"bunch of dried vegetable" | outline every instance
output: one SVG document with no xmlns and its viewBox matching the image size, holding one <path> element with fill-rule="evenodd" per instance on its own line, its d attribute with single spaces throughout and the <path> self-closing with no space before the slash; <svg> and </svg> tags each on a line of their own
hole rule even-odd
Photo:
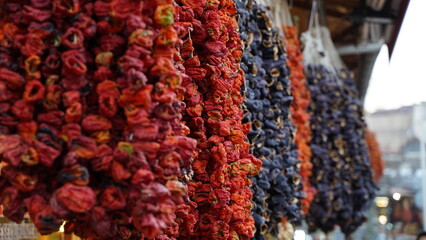
<svg viewBox="0 0 426 240">
<path fill-rule="evenodd" d="M 179 181 L 182 167 L 189 167 L 196 145 L 196 140 L 186 137 L 188 130 L 181 120 L 185 106 L 180 100 L 185 89 L 181 87 L 182 79 L 180 72 L 174 66 L 176 51 L 177 33 L 172 26 L 174 19 L 174 7 L 171 1 L 133 1 L 129 0 L 89 1 L 24 0 L 20 1 L 1 1 L 1 8 L 4 13 L 0 33 L 0 154 L 3 167 L 0 178 L 1 203 L 4 207 L 3 215 L 16 222 L 20 222 L 27 211 L 40 233 L 47 234 L 58 230 L 63 221 L 67 221 L 65 228 L 81 237 L 101 239 L 112 238 L 128 239 L 141 238 L 154 238 L 162 234 L 178 236 L 178 228 L 174 213 L 186 192 L 186 186 Z"/>
<path fill-rule="evenodd" d="M 197 139 L 198 154 L 192 165 L 194 173 L 193 179 L 189 182 L 190 204 L 182 207 L 177 214 L 179 222 L 183 223 L 184 227 L 180 234 L 180 239 L 249 239 L 253 236 L 254 222 L 250 214 L 252 206 L 251 200 L 252 194 L 249 188 L 251 183 L 250 176 L 256 175 L 260 168 L 261 162 L 249 153 L 249 144 L 245 141 L 251 124 L 242 124 L 243 112 L 241 108 L 243 100 L 240 91 L 244 80 L 242 71 L 240 67 L 241 55 L 241 41 L 237 32 L 237 24 L 234 18 L 236 11 L 233 1 L 179 0 L 177 4 L 177 17 L 175 26 L 178 30 L 181 39 L 180 56 L 181 68 L 188 77 L 184 78 L 183 85 L 186 89 L 185 100 L 187 107 L 185 118 L 191 131 L 190 136 Z"/>
<path fill-rule="evenodd" d="M 363 119 L 362 105 L 357 96 L 353 81 L 348 71 L 343 70 L 337 74 L 326 69 L 320 65 L 306 67 L 306 74 L 311 94 L 312 100 L 310 105 L 312 136 L 311 146 L 312 152 L 313 174 L 311 178 L 311 183 L 318 191 L 312 204 L 307 219 L 310 230 L 319 228 L 325 232 L 332 231 L 337 224 L 345 234 L 349 235 L 357 229 L 365 220 L 364 216 L 370 205 L 371 201 L 374 197 L 376 188 L 373 182 L 370 163 L 364 138 L 365 130 L 365 123 Z"/>
<path fill-rule="evenodd" d="M 237 1 L 239 16 L 239 28 L 241 37 L 245 44 L 242 65 L 246 79 L 243 91 L 245 98 L 245 117 L 244 121 L 252 125 L 252 130 L 248 135 L 254 156 L 262 160 L 263 164 L 260 174 L 254 178 L 252 187 L 254 207 L 253 211 L 256 227 L 255 239 L 265 239 L 269 236 L 278 236 L 279 228 L 283 217 L 289 219 L 292 223 L 301 221 L 300 201 L 304 196 L 300 179 L 297 156 L 297 151 L 294 140 L 294 127 L 291 122 L 290 107 L 293 100 L 284 51 L 278 31 L 273 26 L 269 11 L 262 5 L 258 4 L 254 1 Z"/>
</svg>

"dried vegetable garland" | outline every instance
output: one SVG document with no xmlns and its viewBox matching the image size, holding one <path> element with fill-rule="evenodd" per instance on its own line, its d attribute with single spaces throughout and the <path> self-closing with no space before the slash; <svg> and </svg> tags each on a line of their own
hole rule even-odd
<svg viewBox="0 0 426 240">
<path fill-rule="evenodd" d="M 169 236 L 178 236 L 178 228 L 174 213 L 186 192 L 186 186 L 178 181 L 181 167 L 189 167 L 197 141 L 184 136 L 189 132 L 180 120 L 184 106 L 179 100 L 184 90 L 180 85 L 182 78 L 173 63 L 177 34 L 172 26 L 174 11 L 171 1 L 134 1 L 124 0 L 102 1 L 66 1 L 32 0 L 0 2 L 5 15 L 0 34 L 0 134 L 0 153 L 3 166 L 0 178 L 1 200 L 5 216 L 16 222 L 22 222 L 24 213 L 28 212 L 40 233 L 47 234 L 58 230 L 63 220 L 67 221 L 65 228 L 83 238 L 116 239 L 154 238 L 163 233 Z"/>
<path fill-rule="evenodd" d="M 366 141 L 368 148 L 368 150 L 372 167 L 373 174 L 375 183 L 379 183 L 381 176 L 382 178 L 385 163 L 382 157 L 380 147 L 375 135 L 371 130 L 367 129 L 365 136 Z"/>
<path fill-rule="evenodd" d="M 337 223 L 345 234 L 351 234 L 362 222 L 375 191 L 364 136 L 365 124 L 362 118 L 362 108 L 348 72 L 343 71 L 337 78 L 319 66 L 306 68 L 312 100 L 306 88 L 299 44 L 294 27 L 286 27 L 288 60 L 278 34 L 265 7 L 249 0 L 122 0 L 69 0 L 0 0 L 0 200 L 5 217 L 20 223 L 27 211 L 41 234 L 56 232 L 65 220 L 65 230 L 83 238 L 100 239 L 267 239 L 271 237 L 286 238 L 282 229 L 292 229 L 288 221 L 298 223 L 309 208 L 314 192 L 307 179 L 319 190 L 307 217 L 309 228 L 331 231 Z M 309 119 L 311 123 L 313 139 L 309 147 L 310 136 Z M 311 146 L 314 173 L 311 177 Z M 310 99 L 310 116 L 306 111 Z M 234 18 L 238 10 L 239 22 Z M 241 39 L 246 44 L 243 52 Z"/>
<path fill-rule="evenodd" d="M 254 222 L 250 214 L 252 207 L 251 199 L 252 193 L 249 188 L 251 184 L 250 176 L 257 174 L 262 163 L 249 153 L 249 145 L 246 141 L 250 125 L 242 123 L 243 113 L 241 106 L 243 99 L 240 92 L 244 80 L 242 71 L 240 67 L 241 55 L 241 41 L 236 30 L 237 24 L 234 17 L 236 10 L 233 1 L 179 0 L 177 9 L 178 17 L 175 26 L 180 31 L 179 35 L 182 40 L 182 45 L 180 49 L 180 57 L 188 77 L 184 79 L 183 84 L 186 89 L 185 101 L 187 106 L 186 119 L 191 130 L 190 136 L 197 139 L 198 154 L 192 166 L 194 173 L 193 179 L 189 184 L 190 205 L 181 208 L 177 214 L 179 222 L 186 224 L 180 234 L 180 239 L 249 239 L 253 236 Z"/>
<path fill-rule="evenodd" d="M 305 68 L 312 99 L 310 106 L 311 116 L 312 142 L 311 140 L 312 160 L 314 168 L 311 183 L 318 191 L 312 204 L 307 220 L 310 231 L 319 228 L 325 232 L 333 231 L 335 225 L 339 225 L 342 231 L 348 236 L 365 221 L 364 214 L 368 209 L 376 189 L 372 179 L 366 145 L 364 139 L 365 124 L 363 119 L 361 103 L 356 96 L 356 92 L 348 72 L 342 71 L 341 76 L 330 72 L 320 65 L 314 66 L 310 65 Z"/>
<path fill-rule="evenodd" d="M 245 72 L 246 83 L 243 90 L 245 97 L 245 122 L 252 124 L 252 131 L 248 134 L 254 156 L 258 157 L 264 162 L 260 174 L 254 178 L 252 189 L 254 193 L 253 201 L 255 205 L 253 211 L 257 231 L 254 239 L 265 239 L 269 236 L 277 236 L 279 232 L 279 226 L 284 216 L 293 222 L 297 222 L 301 220 L 300 200 L 304 195 L 301 191 L 300 178 L 297 167 L 297 152 L 293 138 L 293 128 L 290 117 L 290 105 L 293 99 L 290 92 L 290 84 L 288 78 L 288 71 L 286 67 L 286 60 L 278 32 L 273 26 L 267 9 L 253 1 L 237 1 L 239 16 L 239 26 L 242 40 L 246 43 L 242 66 Z"/>
<path fill-rule="evenodd" d="M 344 133 L 348 155 L 354 159 L 352 165 L 352 191 L 354 202 L 353 213 L 351 221 L 340 225 L 341 228 L 344 233 L 349 234 L 355 231 L 359 226 L 365 222 L 365 218 L 363 215 L 369 210 L 371 202 L 374 198 L 377 187 L 374 183 L 373 179 L 371 163 L 368 152 L 368 147 L 365 140 L 366 126 L 364 119 L 364 112 L 362 103 L 358 96 L 358 93 L 353 80 L 353 74 L 346 69 L 342 69 L 340 72 L 339 77 L 344 87 L 342 92 L 345 99 L 345 107 L 342 111 L 345 113 L 347 122 L 344 128 L 343 135 Z"/>
<path fill-rule="evenodd" d="M 303 191 L 306 195 L 306 197 L 302 199 L 302 210 L 303 214 L 307 214 L 309 210 L 310 204 L 315 196 L 316 190 L 310 186 L 310 178 L 312 174 L 311 152 L 309 144 L 311 140 L 310 115 L 307 111 L 311 100 L 304 73 L 304 68 L 302 63 L 303 57 L 301 50 L 300 42 L 298 39 L 297 28 L 293 26 L 283 26 L 285 36 L 287 55 L 287 63 L 290 73 L 290 79 L 293 97 L 294 99 L 291 106 L 292 119 L 293 123 L 296 127 L 296 142 L 299 153 L 299 158 L 301 165 L 301 170 L 300 174 L 303 182 Z"/>
</svg>

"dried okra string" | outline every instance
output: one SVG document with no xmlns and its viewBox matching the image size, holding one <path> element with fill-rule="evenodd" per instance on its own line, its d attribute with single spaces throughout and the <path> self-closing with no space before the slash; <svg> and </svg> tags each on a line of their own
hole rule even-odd
<svg viewBox="0 0 426 240">
<path fill-rule="evenodd" d="M 305 69 L 312 100 L 310 105 L 312 137 L 311 143 L 313 170 L 313 174 L 311 178 L 311 184 L 317 189 L 317 193 L 312 203 L 307 219 L 310 230 L 320 229 L 325 232 L 331 232 L 337 224 L 345 234 L 349 235 L 357 229 L 364 221 L 364 214 L 368 209 L 376 189 L 372 179 L 367 151 L 364 139 L 365 124 L 363 118 L 361 104 L 356 95 L 355 89 L 348 73 L 343 70 L 341 75 L 328 71 L 322 66 L 316 66 L 308 65 Z"/>
<path fill-rule="evenodd" d="M 254 207 L 252 214 L 255 220 L 256 228 L 255 239 L 265 239 L 269 236 L 277 236 L 279 232 L 279 227 L 283 218 L 288 218 L 292 223 L 301 221 L 300 199 L 304 197 L 300 183 L 297 154 L 293 133 L 294 129 L 290 117 L 290 105 L 293 99 L 288 78 L 288 70 L 286 66 L 286 57 L 277 31 L 272 25 L 268 10 L 264 6 L 252 1 L 237 1 L 239 16 L 239 28 L 241 37 L 245 44 L 242 65 L 246 80 L 243 91 L 245 98 L 245 116 L 244 121 L 252 125 L 252 130 L 249 134 L 249 141 L 252 147 L 253 155 L 261 159 L 263 163 L 260 174 L 254 177 L 252 186 Z"/>
<path fill-rule="evenodd" d="M 6 217 L 20 223 L 27 211 L 40 233 L 45 234 L 58 231 L 63 221 L 67 222 L 65 229 L 83 238 L 108 239 L 156 238 L 163 233 L 171 237 L 179 235 L 174 213 L 186 193 L 186 187 L 180 180 L 181 168 L 189 168 L 196 145 L 196 141 L 185 136 L 189 133 L 181 120 L 185 106 L 179 99 L 185 89 L 181 87 L 182 77 L 174 65 L 175 46 L 177 34 L 173 27 L 174 7 L 171 2 L 118 0 L 106 1 L 68 1 L 33 0 L 0 2 L 5 15 L 0 32 L 0 87 L 1 91 L 0 116 L 0 148 L 2 171 L 0 176 L 1 202 Z"/>
</svg>

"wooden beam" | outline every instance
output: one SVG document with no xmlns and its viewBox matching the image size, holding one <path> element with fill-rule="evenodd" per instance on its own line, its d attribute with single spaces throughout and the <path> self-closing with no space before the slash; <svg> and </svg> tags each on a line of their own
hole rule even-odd
<svg viewBox="0 0 426 240">
<path fill-rule="evenodd" d="M 378 52 L 384 43 L 384 41 L 378 41 L 380 42 L 368 43 L 364 44 L 356 45 L 355 44 L 342 46 L 337 48 L 338 53 L 341 55 L 363 54 L 365 53 Z"/>
<path fill-rule="evenodd" d="M 349 34 L 358 34 L 358 27 L 360 26 L 356 25 L 352 25 L 341 32 L 336 36 L 332 39 L 336 42 L 338 42 L 342 40 Z"/>
<path fill-rule="evenodd" d="M 323 4 L 325 8 L 324 9 L 325 13 L 326 11 L 327 16 L 331 16 L 339 18 L 348 18 L 348 14 L 342 12 L 337 10 L 333 9 L 326 8 L 325 4 Z M 312 7 L 312 1 L 294 1 L 293 3 L 293 7 L 304 9 L 309 11 Z M 324 0 L 318 0 L 319 4 L 321 7 L 321 2 L 324 2 Z"/>
</svg>

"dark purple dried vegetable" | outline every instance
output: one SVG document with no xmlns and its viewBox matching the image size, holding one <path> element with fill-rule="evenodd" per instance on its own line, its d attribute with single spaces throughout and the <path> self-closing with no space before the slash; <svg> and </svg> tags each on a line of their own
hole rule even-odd
<svg viewBox="0 0 426 240">
<path fill-rule="evenodd" d="M 348 71 L 342 70 L 339 75 L 326 69 L 322 66 L 316 66 L 308 65 L 305 69 L 312 100 L 310 105 L 312 136 L 311 147 L 312 153 L 313 173 L 310 184 L 318 190 L 310 209 L 307 219 L 310 230 L 320 229 L 325 232 L 332 231 L 337 224 L 345 234 L 349 235 L 357 229 L 365 220 L 364 215 L 375 195 L 376 187 L 372 179 L 371 167 L 364 138 L 366 126 L 363 117 L 362 105 L 358 97 Z"/>
<path fill-rule="evenodd" d="M 294 129 L 290 117 L 290 106 L 293 99 L 286 64 L 286 58 L 278 31 L 273 27 L 269 12 L 264 6 L 252 1 L 237 1 L 239 16 L 239 24 L 241 37 L 245 44 L 245 50 L 243 54 L 242 65 L 246 79 L 243 91 L 245 98 L 245 117 L 244 121 L 252 123 L 252 131 L 248 134 L 254 156 L 258 157 L 264 162 L 260 174 L 254 178 L 252 187 L 254 207 L 252 213 L 255 220 L 256 228 L 255 239 L 266 239 L 266 235 L 278 236 L 279 228 L 283 218 L 288 218 L 293 224 L 301 221 L 300 199 L 304 197 L 298 167 L 297 151 L 294 140 Z"/>
</svg>

